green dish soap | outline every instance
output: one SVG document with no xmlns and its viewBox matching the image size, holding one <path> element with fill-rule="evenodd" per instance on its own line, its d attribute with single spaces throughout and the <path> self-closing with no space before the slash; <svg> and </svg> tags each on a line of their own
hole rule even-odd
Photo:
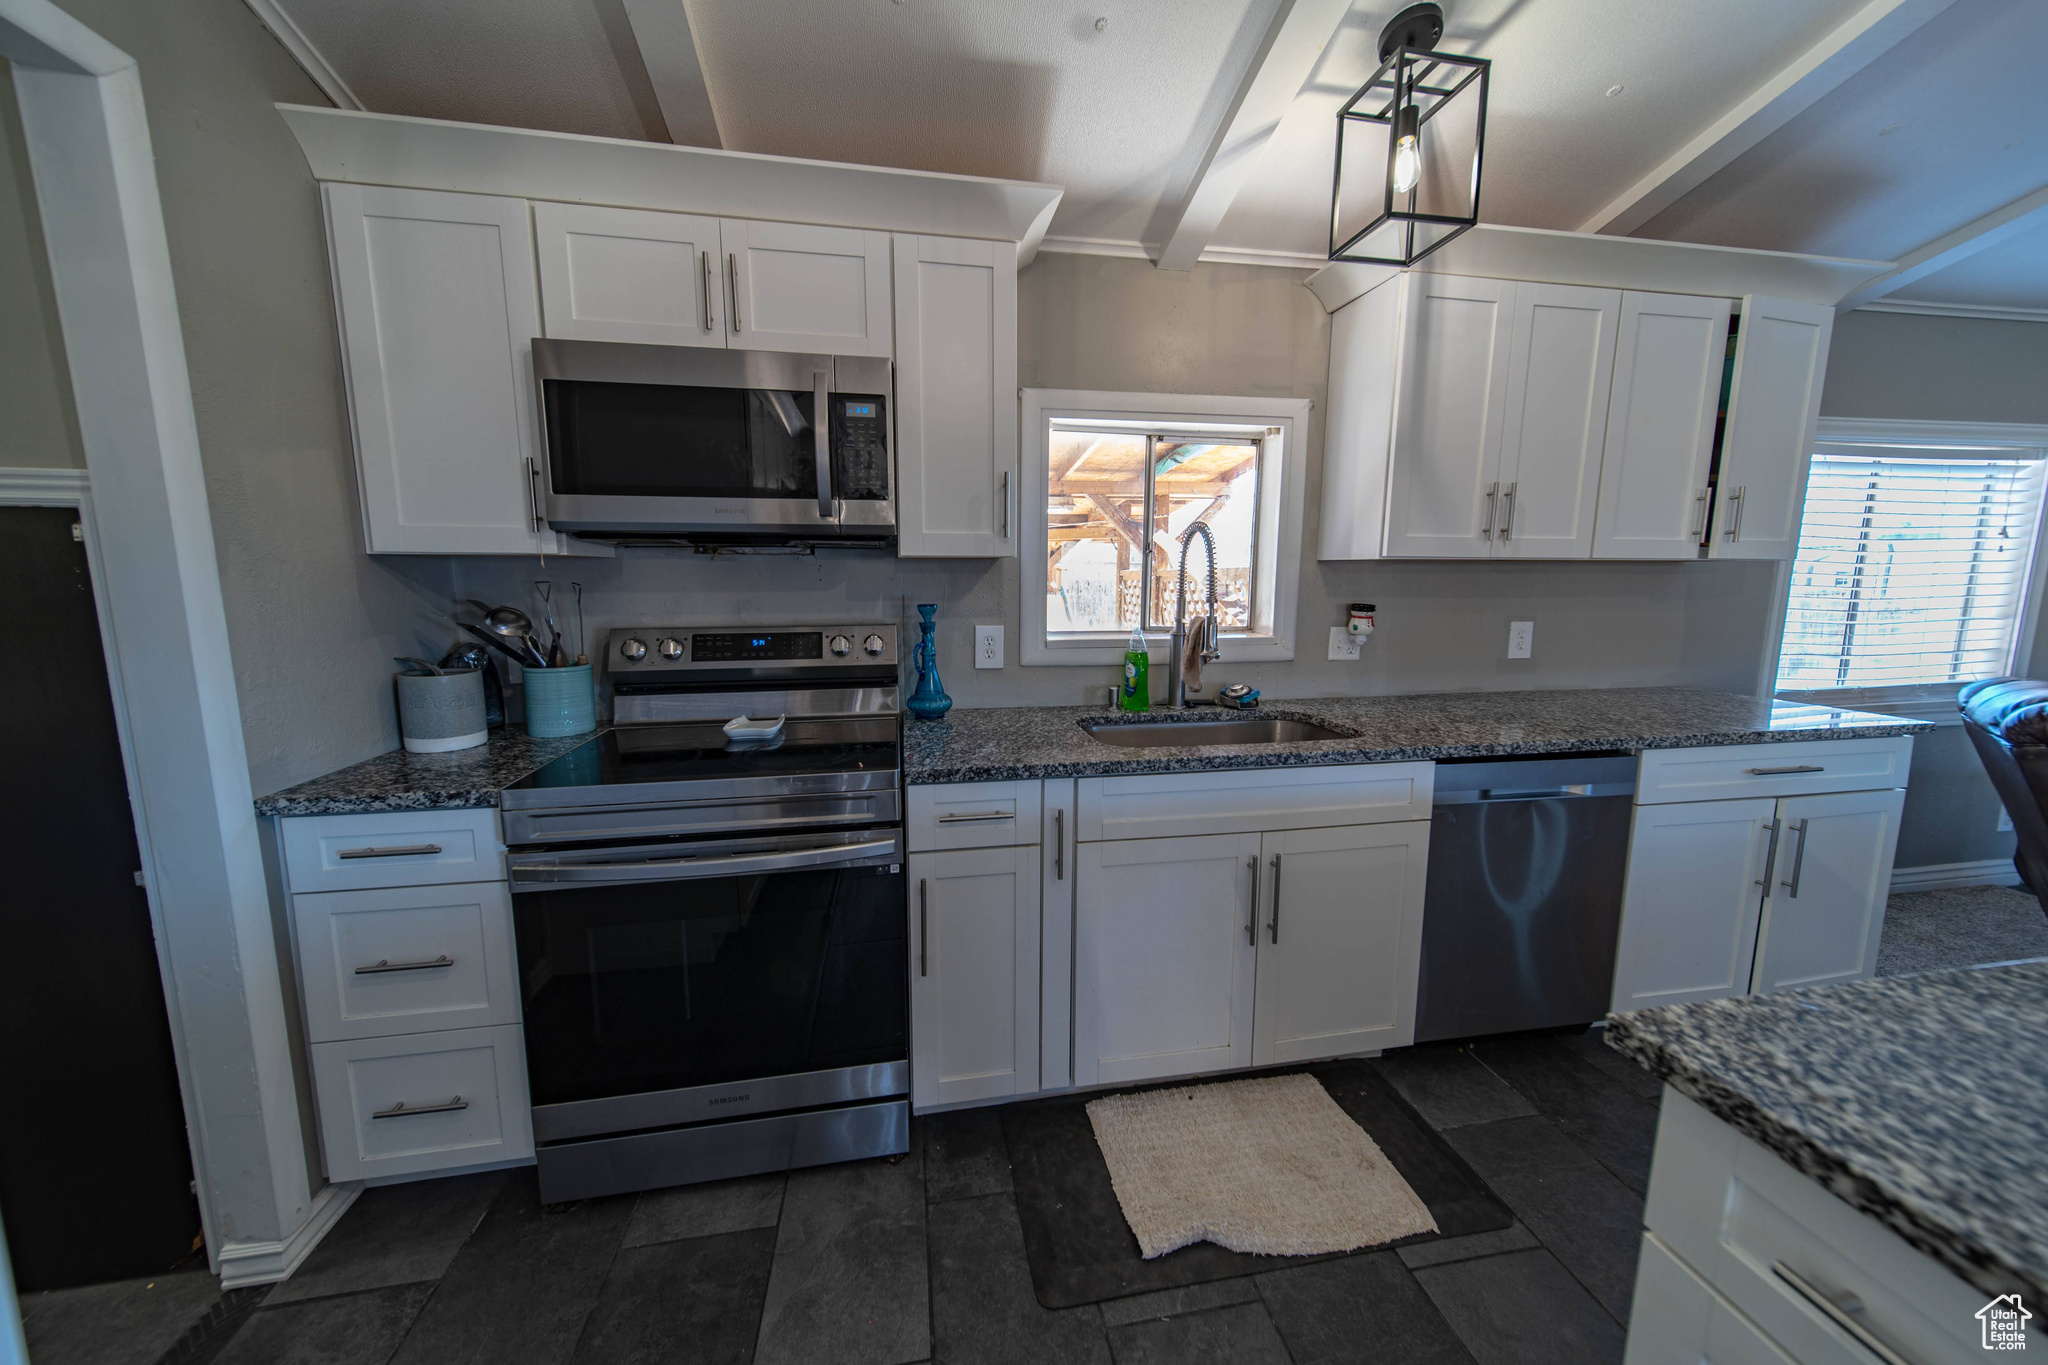
<svg viewBox="0 0 2048 1365">
<path fill-rule="evenodd" d="M 1148 712 L 1150 703 L 1149 672 L 1149 653 L 1141 630 L 1135 627 L 1129 640 L 1123 667 L 1123 678 L 1117 697 L 1119 709 L 1129 712 Z"/>
</svg>

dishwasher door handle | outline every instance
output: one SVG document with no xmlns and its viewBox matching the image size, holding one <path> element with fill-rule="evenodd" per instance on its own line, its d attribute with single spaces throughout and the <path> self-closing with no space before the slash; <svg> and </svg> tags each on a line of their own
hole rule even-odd
<svg viewBox="0 0 2048 1365">
<path fill-rule="evenodd" d="M 1581 783 L 1534 789 L 1480 789 L 1479 799 L 1483 801 L 1514 800 L 1531 800 L 1570 796 L 1584 796 L 1592 794 L 1592 785 Z"/>
</svg>

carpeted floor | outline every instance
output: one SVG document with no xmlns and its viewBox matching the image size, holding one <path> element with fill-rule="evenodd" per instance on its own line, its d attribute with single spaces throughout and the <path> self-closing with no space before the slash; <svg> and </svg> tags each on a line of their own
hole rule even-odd
<svg viewBox="0 0 2048 1365">
<path fill-rule="evenodd" d="M 2022 888 L 1989 886 L 1902 893 L 1889 898 L 1876 974 L 1886 976 L 2048 956 L 2048 919 L 2036 897 Z"/>
</svg>

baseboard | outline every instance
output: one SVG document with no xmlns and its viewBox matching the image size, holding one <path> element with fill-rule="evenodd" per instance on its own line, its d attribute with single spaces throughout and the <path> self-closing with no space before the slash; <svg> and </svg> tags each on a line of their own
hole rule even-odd
<svg viewBox="0 0 2048 1365">
<path fill-rule="evenodd" d="M 232 1243 L 220 1250 L 218 1269 L 224 1290 L 285 1280 L 341 1218 L 363 1189 L 361 1182 L 325 1185 L 315 1196 L 308 1219 L 284 1241 Z"/>
<path fill-rule="evenodd" d="M 1890 893 L 1921 891 L 1991 885 L 2018 886 L 2020 878 L 2010 858 L 1893 868 L 1890 884 Z"/>
</svg>

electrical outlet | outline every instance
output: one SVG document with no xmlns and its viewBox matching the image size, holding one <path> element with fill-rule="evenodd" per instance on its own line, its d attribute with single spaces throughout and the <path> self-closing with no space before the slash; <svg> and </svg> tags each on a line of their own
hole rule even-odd
<svg viewBox="0 0 2048 1365">
<path fill-rule="evenodd" d="M 1333 661 L 1359 659 L 1361 655 L 1360 639 L 1350 632 L 1347 626 L 1330 627 L 1328 658 Z"/>
<path fill-rule="evenodd" d="M 1532 657 L 1533 634 L 1533 621 L 1528 621 L 1510 622 L 1507 657 L 1511 659 L 1526 659 Z"/>
<path fill-rule="evenodd" d="M 975 630 L 975 645 L 974 668 L 979 669 L 999 669 L 1003 667 L 1003 641 L 1004 627 L 1000 625 L 976 625 Z"/>
</svg>

